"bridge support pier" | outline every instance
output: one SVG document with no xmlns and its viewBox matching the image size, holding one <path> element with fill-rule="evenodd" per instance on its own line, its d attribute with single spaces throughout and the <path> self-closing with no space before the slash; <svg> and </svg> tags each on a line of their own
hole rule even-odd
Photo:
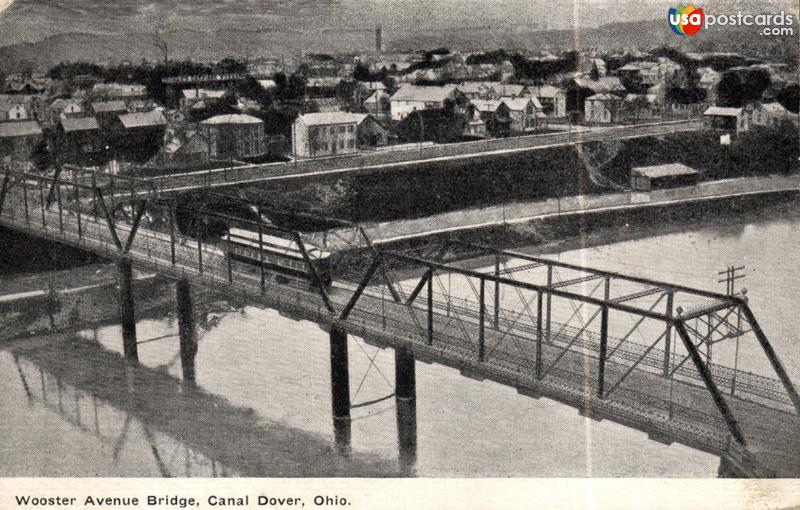
<svg viewBox="0 0 800 510">
<path fill-rule="evenodd" d="M 332 412 L 333 416 L 336 450 L 343 455 L 349 455 L 351 439 L 350 406 L 350 399 L 347 333 L 337 327 L 333 327 L 330 332 L 331 379 Z"/>
<path fill-rule="evenodd" d="M 395 383 L 396 415 L 398 431 L 399 457 L 401 472 L 404 476 L 413 476 L 416 464 L 417 450 L 416 388 L 415 367 L 415 360 L 413 352 L 407 347 L 398 347 L 395 352 Z"/>
<path fill-rule="evenodd" d="M 184 382 L 191 383 L 195 383 L 195 359 L 197 351 L 197 340 L 190 283 L 185 279 L 177 280 L 176 287 L 176 308 L 178 321 L 181 363 Z"/>
<path fill-rule="evenodd" d="M 135 312 L 133 289 L 132 265 L 130 260 L 123 258 L 118 261 L 118 278 L 119 300 L 120 319 L 122 331 L 124 354 L 128 360 L 138 361 L 138 350 L 137 346 Z"/>
</svg>

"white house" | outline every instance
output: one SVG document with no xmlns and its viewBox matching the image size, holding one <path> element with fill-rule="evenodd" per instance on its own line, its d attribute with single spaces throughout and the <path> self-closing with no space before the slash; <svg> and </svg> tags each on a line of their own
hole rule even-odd
<svg viewBox="0 0 800 510">
<path fill-rule="evenodd" d="M 398 90 L 390 99 L 390 107 L 392 120 L 402 120 L 409 114 L 416 110 L 435 109 L 439 109 L 444 107 L 446 101 L 450 100 L 454 101 L 461 97 L 466 99 L 456 86 L 452 85 L 442 86 L 423 86 L 405 85 Z"/>
</svg>

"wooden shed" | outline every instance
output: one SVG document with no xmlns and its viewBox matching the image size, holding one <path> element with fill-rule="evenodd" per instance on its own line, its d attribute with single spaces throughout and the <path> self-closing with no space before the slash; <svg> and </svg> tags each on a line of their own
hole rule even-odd
<svg viewBox="0 0 800 510">
<path fill-rule="evenodd" d="M 635 167 L 631 168 L 630 176 L 631 178 L 631 186 L 634 190 L 643 191 L 693 185 L 698 182 L 700 175 L 698 171 L 679 163 L 666 164 L 651 166 Z"/>
</svg>

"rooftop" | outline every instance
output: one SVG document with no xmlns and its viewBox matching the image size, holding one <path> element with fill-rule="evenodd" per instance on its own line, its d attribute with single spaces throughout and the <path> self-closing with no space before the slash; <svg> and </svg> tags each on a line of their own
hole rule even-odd
<svg viewBox="0 0 800 510">
<path fill-rule="evenodd" d="M 128 110 L 127 109 L 125 102 L 120 100 L 116 100 L 112 101 L 105 101 L 95 102 L 91 103 L 92 110 L 96 113 L 119 112 Z"/>
<path fill-rule="evenodd" d="M 264 122 L 260 119 L 249 115 L 241 114 L 227 114 L 225 115 L 218 115 L 202 121 L 201 124 L 208 125 L 235 124 L 260 124 Z"/>
<path fill-rule="evenodd" d="M 28 136 L 42 135 L 42 129 L 36 121 L 28 120 L 24 121 L 6 122 L 0 122 L 0 138 L 8 138 Z"/>
<path fill-rule="evenodd" d="M 363 121 L 368 116 L 365 114 L 360 114 L 338 111 L 328 112 L 311 113 L 299 116 L 298 118 L 304 123 L 309 126 L 339 124 L 357 124 Z"/>
<path fill-rule="evenodd" d="M 736 117 L 740 115 L 743 110 L 742 108 L 727 107 L 711 106 L 704 113 L 704 115 L 709 116 L 723 116 Z"/>
<path fill-rule="evenodd" d="M 423 86 L 405 85 L 396 92 L 391 98 L 392 100 L 409 101 L 434 102 L 440 103 L 449 98 L 458 87 L 452 85 L 446 86 Z"/>
<path fill-rule="evenodd" d="M 94 130 L 99 129 L 97 121 L 94 117 L 69 117 L 61 120 L 60 122 L 62 127 L 65 132 L 70 132 Z"/>
<path fill-rule="evenodd" d="M 154 110 L 153 111 L 147 112 L 132 113 L 119 115 L 119 118 L 125 128 L 128 129 L 146 127 L 150 127 L 163 126 L 167 124 L 166 120 L 160 111 Z"/>
<path fill-rule="evenodd" d="M 689 167 L 679 163 L 673 163 L 660 165 L 637 167 L 633 167 L 630 172 L 653 179 L 670 176 L 694 175 L 698 173 L 697 171 Z"/>
</svg>

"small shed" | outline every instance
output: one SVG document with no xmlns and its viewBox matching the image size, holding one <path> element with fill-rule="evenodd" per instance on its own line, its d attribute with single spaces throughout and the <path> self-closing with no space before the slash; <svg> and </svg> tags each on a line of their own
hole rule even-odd
<svg viewBox="0 0 800 510">
<path fill-rule="evenodd" d="M 634 190 L 641 191 L 646 191 L 684 186 L 694 185 L 698 182 L 700 175 L 698 171 L 679 163 L 666 164 L 651 166 L 635 167 L 631 168 L 631 186 Z"/>
</svg>

